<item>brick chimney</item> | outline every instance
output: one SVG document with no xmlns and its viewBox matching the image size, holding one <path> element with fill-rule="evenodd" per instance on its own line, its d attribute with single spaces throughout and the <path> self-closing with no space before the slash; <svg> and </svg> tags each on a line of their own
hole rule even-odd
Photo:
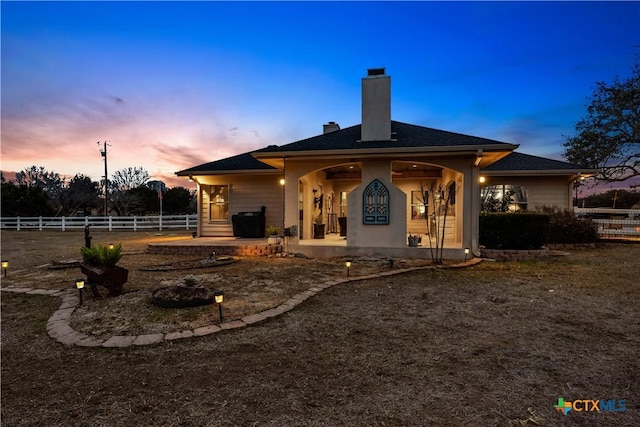
<svg viewBox="0 0 640 427">
<path fill-rule="evenodd" d="M 362 116 L 361 141 L 387 141 L 391 140 L 391 77 L 385 74 L 385 68 L 375 68 L 373 69 L 368 69 L 368 75 L 362 79 Z"/>
<path fill-rule="evenodd" d="M 323 134 L 325 134 L 339 130 L 340 130 L 340 127 L 336 122 L 330 121 L 326 124 L 323 124 Z"/>
</svg>

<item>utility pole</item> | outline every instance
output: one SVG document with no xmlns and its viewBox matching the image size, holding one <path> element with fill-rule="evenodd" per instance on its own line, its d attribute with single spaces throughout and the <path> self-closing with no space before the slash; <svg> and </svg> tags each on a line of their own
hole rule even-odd
<svg viewBox="0 0 640 427">
<path fill-rule="evenodd" d="M 104 217 L 108 216 L 108 180 L 107 157 L 107 147 L 108 145 L 106 139 L 103 144 L 103 149 L 99 151 L 101 155 L 104 159 L 104 194 L 105 198 L 104 203 Z M 99 141 L 96 145 L 100 146 L 101 142 Z"/>
</svg>

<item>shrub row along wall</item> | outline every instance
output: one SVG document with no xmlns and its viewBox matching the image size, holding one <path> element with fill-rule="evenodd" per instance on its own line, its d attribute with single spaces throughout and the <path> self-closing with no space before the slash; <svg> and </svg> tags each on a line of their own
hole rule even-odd
<svg viewBox="0 0 640 427">
<path fill-rule="evenodd" d="M 494 249 L 502 249 L 509 250 L 513 249 L 524 250 L 535 250 L 540 248 L 546 243 L 549 223 L 549 215 L 530 213 L 482 213 L 479 219 L 479 239 L 480 245 Z"/>
<path fill-rule="evenodd" d="M 149 244 L 146 252 L 153 254 L 170 254 L 191 255 L 208 257 L 213 251 L 218 255 L 247 256 L 263 256 L 274 255 L 283 252 L 283 245 L 254 245 L 232 246 L 214 246 L 210 245 L 196 246 L 176 246 L 157 244 Z"/>
</svg>

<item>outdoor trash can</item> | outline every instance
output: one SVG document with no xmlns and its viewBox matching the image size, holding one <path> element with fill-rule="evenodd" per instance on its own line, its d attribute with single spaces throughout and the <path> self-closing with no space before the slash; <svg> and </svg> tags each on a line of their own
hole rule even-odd
<svg viewBox="0 0 640 427">
<path fill-rule="evenodd" d="M 234 237 L 255 238 L 265 238 L 265 215 L 266 207 L 263 206 L 261 210 L 262 211 L 242 212 L 232 215 L 232 225 Z"/>
</svg>

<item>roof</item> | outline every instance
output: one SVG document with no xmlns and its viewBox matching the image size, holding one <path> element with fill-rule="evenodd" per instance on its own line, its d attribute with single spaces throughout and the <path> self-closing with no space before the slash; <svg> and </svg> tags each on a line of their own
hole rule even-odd
<svg viewBox="0 0 640 427">
<path fill-rule="evenodd" d="M 527 171 L 554 171 L 572 173 L 585 169 L 577 165 L 570 163 L 546 158 L 515 152 L 513 152 L 501 159 L 482 169 L 483 172 L 504 172 Z M 586 169 L 584 172 L 588 172 Z"/>
<path fill-rule="evenodd" d="M 414 125 L 391 120 L 392 140 L 388 141 L 361 141 L 361 124 L 280 146 L 271 146 L 254 152 L 254 154 L 310 151 L 337 150 L 376 149 L 418 147 L 424 148 L 433 147 L 464 147 L 494 145 L 504 145 L 505 150 L 515 149 L 514 145 L 498 141 Z"/>
<path fill-rule="evenodd" d="M 278 169 L 262 162 L 253 157 L 250 151 L 245 153 L 207 163 L 177 172 L 175 173 L 179 176 L 187 176 L 191 174 L 205 174 L 209 172 L 214 172 L 218 173 L 226 171 L 234 172 L 243 171 L 255 171 L 257 170 L 266 172 L 271 171 L 277 171 Z"/>
</svg>

